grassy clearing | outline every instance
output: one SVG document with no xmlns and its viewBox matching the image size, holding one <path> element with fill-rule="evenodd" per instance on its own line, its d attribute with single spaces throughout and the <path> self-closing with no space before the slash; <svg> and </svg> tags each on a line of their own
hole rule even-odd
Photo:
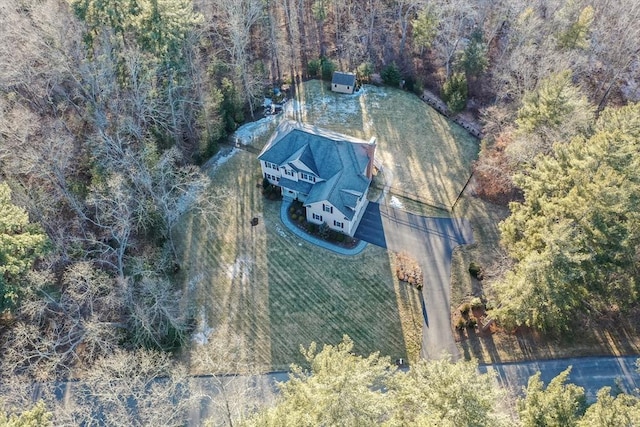
<svg viewBox="0 0 640 427">
<path fill-rule="evenodd" d="M 289 107 L 287 114 L 294 119 L 368 140 L 373 136 L 377 137 L 378 147 L 377 156 L 383 161 L 386 175 L 392 177 L 392 193 L 447 209 L 451 207 L 470 176 L 470 164 L 478 155 L 478 141 L 472 137 L 461 127 L 443 117 L 413 94 L 392 88 L 383 88 L 367 85 L 357 94 L 347 95 L 331 92 L 326 84 L 319 81 L 309 81 L 300 86 L 297 96 L 298 102 Z"/>
<path fill-rule="evenodd" d="M 354 339 L 357 353 L 366 354 L 377 351 L 392 358 L 416 359 L 420 351 L 422 319 L 419 291 L 398 281 L 395 275 L 395 258 L 384 250 L 371 245 L 356 257 L 343 257 L 308 244 L 287 231 L 279 220 L 279 203 L 264 200 L 257 185 L 261 181 L 259 165 L 254 155 L 242 151 L 212 167 L 213 190 L 225 193 L 220 216 L 214 220 L 193 215 L 185 219 L 178 230 L 185 286 L 196 304 L 199 322 L 197 331 L 210 338 L 206 344 L 193 344 L 189 356 L 194 373 L 238 369 L 221 365 L 213 358 L 241 360 L 262 370 L 286 369 L 292 362 L 303 363 L 299 348 L 313 342 L 337 344 L 345 333 Z M 424 202 L 449 209 L 468 179 L 471 161 L 477 156 L 478 143 L 461 128 L 445 119 L 412 94 L 393 89 L 368 86 L 361 93 L 351 96 L 332 93 L 316 80 L 300 86 L 298 100 L 288 105 L 287 117 L 365 139 L 377 136 L 378 154 L 384 165 L 384 175 L 391 179 L 394 198 L 388 197 L 387 202 L 401 204 L 403 208 L 426 215 L 441 216 L 443 211 L 427 207 Z M 247 137 L 253 147 L 260 149 L 271 134 L 260 126 L 259 138 Z M 259 225 L 251 227 L 250 219 L 259 217 Z M 264 126 L 273 127 L 279 118 Z"/>
<path fill-rule="evenodd" d="M 362 253 L 354 257 L 342 257 L 306 243 L 285 229 L 279 218 L 280 202 L 265 201 L 256 184 L 261 181 L 259 166 L 253 154 L 239 152 L 217 168 L 212 177 L 214 185 L 211 191 L 226 191 L 234 195 L 225 198 L 221 216 L 208 227 L 200 216 L 187 217 L 178 229 L 186 289 L 191 293 L 201 315 L 199 329 L 212 328 L 210 343 L 205 346 L 193 344 L 192 353 L 214 352 L 206 347 L 234 342 L 234 347 L 223 356 L 241 358 L 262 370 L 286 369 L 292 362 L 303 363 L 298 347 L 314 341 L 320 343 L 338 343 L 344 333 L 354 338 L 357 352 L 363 354 L 378 351 L 395 359 L 401 357 L 411 360 L 417 357 L 420 347 L 422 319 L 418 291 L 398 282 L 392 273 L 395 269 L 386 251 L 371 245 Z M 215 369 L 215 362 L 194 364 L 193 371 L 206 372 Z M 259 217 L 259 224 L 253 228 L 249 221 L 254 217 Z"/>
</svg>

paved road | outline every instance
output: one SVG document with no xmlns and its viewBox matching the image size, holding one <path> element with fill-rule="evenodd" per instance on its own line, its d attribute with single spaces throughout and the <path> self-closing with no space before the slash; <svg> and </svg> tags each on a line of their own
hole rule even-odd
<svg viewBox="0 0 640 427">
<path fill-rule="evenodd" d="M 481 365 L 479 371 L 484 372 L 491 370 L 498 372 L 498 382 L 512 393 L 522 395 L 522 388 L 526 387 L 529 377 L 540 371 L 542 380 L 546 386 L 552 379 L 569 366 L 573 366 L 568 381 L 584 387 L 589 401 L 595 401 L 597 391 L 604 386 L 611 386 L 613 391 L 618 385 L 623 392 L 631 392 L 640 388 L 640 373 L 637 372 L 635 364 L 639 356 L 628 356 L 626 357 L 588 357 L 499 364 Z"/>
<path fill-rule="evenodd" d="M 594 402 L 597 391 L 602 387 L 611 386 L 614 391 L 617 383 L 623 392 L 632 392 L 640 387 L 640 375 L 635 368 L 635 363 L 639 356 L 625 357 L 590 357 L 484 365 L 479 366 L 479 372 L 496 371 L 498 383 L 513 395 L 522 395 L 522 390 L 527 384 L 529 377 L 539 371 L 546 386 L 552 378 L 571 365 L 572 369 L 569 381 L 585 388 L 589 402 Z M 226 421 L 224 417 L 226 409 L 237 410 L 246 397 L 268 405 L 279 391 L 275 382 L 286 382 L 289 378 L 289 372 L 273 372 L 249 377 L 241 375 L 205 376 L 193 377 L 194 385 L 193 394 L 201 396 L 197 404 L 192 407 L 187 424 L 191 426 L 203 425 L 203 421 L 212 417 L 215 423 L 222 424 Z M 76 381 L 70 381 L 56 384 L 56 397 L 62 401 L 68 402 L 80 383 Z M 35 401 L 39 398 L 39 386 L 35 385 L 33 395 Z"/>
<path fill-rule="evenodd" d="M 456 246 L 473 242 L 472 231 L 467 221 L 461 219 L 424 217 L 376 203 L 370 202 L 356 233 L 356 237 L 396 252 L 406 251 L 418 261 L 424 273 L 423 302 L 423 335 L 421 357 L 427 359 L 437 359 L 448 353 L 456 361 L 459 357 L 452 330 L 450 316 L 450 276 L 452 252 Z"/>
<path fill-rule="evenodd" d="M 589 402 L 595 401 L 597 391 L 604 386 L 611 386 L 613 391 L 618 383 L 624 392 L 631 392 L 635 389 L 640 388 L 640 375 L 635 368 L 635 362 L 639 356 L 627 357 L 590 357 L 485 365 L 481 365 L 479 369 L 482 373 L 492 370 L 496 371 L 499 384 L 507 389 L 511 395 L 522 395 L 523 387 L 526 387 L 529 377 L 541 370 L 541 377 L 545 385 L 554 377 L 571 365 L 572 369 L 569 381 L 585 388 Z M 247 384 L 247 377 L 224 376 L 219 378 L 207 377 L 199 377 L 195 378 L 199 393 L 209 398 L 202 400 L 200 407 L 195 407 L 191 414 L 190 425 L 201 425 L 202 420 L 212 417 L 218 421 L 225 421 L 221 417 L 223 413 L 221 404 L 225 403 L 219 394 L 223 383 L 225 389 L 233 391 L 234 386 L 245 387 L 249 384 L 255 388 L 253 393 L 266 403 L 270 402 L 274 394 L 279 393 L 275 382 L 286 382 L 288 378 L 288 372 L 275 372 L 254 377 Z"/>
</svg>

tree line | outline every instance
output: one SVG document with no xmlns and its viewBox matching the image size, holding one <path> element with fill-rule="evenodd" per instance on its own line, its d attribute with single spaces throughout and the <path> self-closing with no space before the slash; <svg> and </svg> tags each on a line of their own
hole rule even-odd
<svg viewBox="0 0 640 427">
<path fill-rule="evenodd" d="M 420 93 L 426 89 L 443 97 L 451 111 L 478 117 L 483 125 L 482 149 L 474 170 L 481 196 L 499 203 L 514 201 L 513 214 L 502 226 L 504 246 L 511 260 L 507 273 L 493 284 L 499 301 L 496 317 L 506 325 L 525 324 L 548 331 L 565 331 L 577 315 L 629 310 L 637 304 L 638 106 L 637 78 L 640 2 L 630 1 L 545 0 L 532 4 L 524 0 L 494 2 L 346 0 L 129 0 L 27 0 L 0 4 L 0 229 L 0 345 L 2 349 L 1 382 L 49 380 L 92 374 L 102 359 L 178 348 L 187 339 L 194 315 L 185 293 L 174 284 L 180 268 L 172 233 L 181 215 L 198 209 L 215 221 L 217 198 L 206 190 L 211 180 L 197 166 L 216 152 L 217 145 L 245 119 L 254 116 L 266 89 L 340 69 L 356 71 L 364 81 L 379 73 L 387 83 Z"/>
</svg>

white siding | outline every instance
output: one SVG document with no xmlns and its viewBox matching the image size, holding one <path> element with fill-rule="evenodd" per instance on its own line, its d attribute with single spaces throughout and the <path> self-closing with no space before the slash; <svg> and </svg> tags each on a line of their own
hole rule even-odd
<svg viewBox="0 0 640 427">
<path fill-rule="evenodd" d="M 367 196 L 366 192 L 362 197 L 358 203 L 356 207 L 356 214 L 352 220 L 349 224 L 350 228 L 346 233 L 353 237 L 357 228 L 367 206 L 368 202 Z"/>
<path fill-rule="evenodd" d="M 322 224 L 324 222 L 331 228 L 335 230 L 340 231 L 346 234 L 348 233 L 349 225 L 349 221 L 345 219 L 344 214 L 329 203 L 325 201 L 326 202 L 317 202 L 306 207 L 308 221 L 318 224 Z M 313 214 L 315 214 L 322 217 L 322 221 L 313 218 Z M 334 225 L 334 221 L 344 224 L 342 228 Z M 324 205 L 329 211 L 323 209 Z"/>
<path fill-rule="evenodd" d="M 338 84 L 332 83 L 331 87 L 333 92 L 338 92 L 348 94 L 352 94 L 354 90 L 354 86 L 349 86 Z"/>
<path fill-rule="evenodd" d="M 281 176 L 285 177 L 290 180 L 294 181 L 298 181 L 298 173 L 290 167 L 282 166 L 281 168 L 280 166 L 280 171 L 282 174 Z"/>
<path fill-rule="evenodd" d="M 279 181 L 282 175 L 282 170 L 276 165 L 260 160 L 261 165 L 262 173 L 263 178 L 267 178 L 270 183 L 279 186 Z"/>
</svg>

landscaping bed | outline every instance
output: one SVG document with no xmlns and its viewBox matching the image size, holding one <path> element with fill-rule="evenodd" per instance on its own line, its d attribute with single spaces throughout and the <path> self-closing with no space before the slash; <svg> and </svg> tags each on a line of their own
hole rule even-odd
<svg viewBox="0 0 640 427">
<path fill-rule="evenodd" d="M 291 223 L 306 233 L 314 237 L 325 241 L 334 245 L 349 249 L 355 248 L 358 244 L 359 240 L 337 231 L 331 229 L 325 224 L 320 225 L 306 221 L 306 209 L 301 202 L 294 200 L 288 208 L 287 213 Z"/>
</svg>

